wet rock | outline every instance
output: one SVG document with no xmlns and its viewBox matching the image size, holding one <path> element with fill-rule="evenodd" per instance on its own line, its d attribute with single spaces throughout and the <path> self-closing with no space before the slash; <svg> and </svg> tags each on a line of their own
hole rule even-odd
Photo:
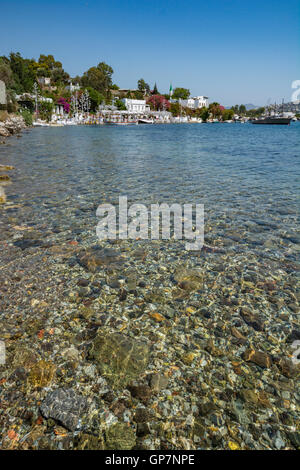
<svg viewBox="0 0 300 470">
<path fill-rule="evenodd" d="M 55 376 L 56 367 L 51 361 L 47 361 L 41 360 L 36 363 L 31 369 L 29 374 L 28 381 L 32 387 L 45 387 L 49 385 L 53 380 Z"/>
<path fill-rule="evenodd" d="M 245 351 L 243 355 L 243 359 L 248 362 L 252 362 L 259 366 L 263 368 L 270 368 L 272 365 L 272 359 L 270 355 L 264 352 L 256 350 L 250 348 Z"/>
<path fill-rule="evenodd" d="M 246 403 L 255 404 L 255 405 L 259 402 L 258 397 L 254 391 L 249 389 L 244 389 L 240 391 L 240 395 L 244 402 L 245 401 Z"/>
<path fill-rule="evenodd" d="M 198 404 L 198 412 L 199 416 L 205 416 L 212 412 L 216 408 L 214 403 L 211 401 L 207 402 L 203 402 Z"/>
<path fill-rule="evenodd" d="M 151 414 L 147 408 L 138 408 L 135 413 L 134 417 L 134 421 L 138 423 L 144 423 L 150 421 L 151 421 Z"/>
<path fill-rule="evenodd" d="M 149 357 L 149 351 L 145 342 L 139 341 L 118 333 L 110 334 L 106 334 L 101 331 L 96 337 L 93 342 L 89 352 L 89 358 L 97 363 L 100 373 L 111 383 L 113 387 L 124 387 L 131 381 L 139 377 L 145 371 Z"/>
<path fill-rule="evenodd" d="M 38 360 L 38 357 L 35 351 L 31 350 L 25 346 L 20 345 L 15 349 L 13 359 L 13 365 L 16 367 L 22 366 L 26 369 L 30 369 Z"/>
<path fill-rule="evenodd" d="M 73 431 L 79 427 L 81 418 L 88 408 L 88 404 L 86 398 L 76 393 L 74 390 L 70 389 L 61 388 L 49 393 L 43 401 L 40 407 L 40 411 L 45 418 L 52 418 L 61 423 L 65 427 L 71 431 Z"/>
<path fill-rule="evenodd" d="M 233 327 L 232 326 L 231 331 L 232 335 L 239 340 L 240 344 L 244 344 L 247 340 L 237 328 Z"/>
<path fill-rule="evenodd" d="M 77 285 L 81 287 L 86 287 L 88 286 L 90 282 L 89 280 L 84 278 L 81 278 L 77 280 Z"/>
<path fill-rule="evenodd" d="M 121 265 L 125 261 L 121 256 L 121 254 L 111 249 L 105 248 L 104 249 L 98 246 L 93 247 L 78 254 L 78 258 L 79 264 L 91 272 L 95 272 L 104 267 L 110 266 L 111 267 L 116 267 Z"/>
<path fill-rule="evenodd" d="M 144 422 L 140 423 L 138 421 L 137 425 L 137 429 L 136 433 L 138 437 L 142 437 L 150 434 L 151 431 L 150 430 L 149 424 Z"/>
<path fill-rule="evenodd" d="M 290 441 L 295 448 L 295 449 L 300 450 L 300 432 L 298 431 L 287 431 L 287 435 Z"/>
<path fill-rule="evenodd" d="M 256 315 L 247 308 L 241 308 L 241 310 L 240 314 L 245 322 L 255 330 L 258 331 L 263 331 L 263 324 L 262 322 L 257 315 Z"/>
<path fill-rule="evenodd" d="M 159 392 L 159 391 L 167 388 L 168 383 L 168 379 L 165 375 L 159 374 L 152 374 L 150 378 L 150 385 L 151 389 L 155 392 Z"/>
<path fill-rule="evenodd" d="M 24 250 L 28 248 L 41 246 L 44 243 L 40 240 L 36 240 L 32 239 L 23 238 L 14 242 L 14 245 Z"/>
<path fill-rule="evenodd" d="M 289 343 L 292 343 L 297 340 L 300 340 L 300 330 L 296 329 L 293 329 L 291 333 L 288 336 L 286 341 Z"/>
<path fill-rule="evenodd" d="M 14 371 L 12 375 L 9 377 L 9 381 L 20 381 L 22 382 L 26 380 L 28 375 L 28 373 L 24 367 L 17 367 Z"/>
<path fill-rule="evenodd" d="M 173 276 L 173 277 L 175 281 L 181 289 L 188 291 L 195 291 L 201 289 L 201 288 L 203 284 L 203 275 L 201 272 L 194 269 L 179 268 L 175 272 Z"/>
<path fill-rule="evenodd" d="M 138 399 L 142 401 L 143 403 L 147 403 L 148 402 L 150 398 L 152 393 L 151 388 L 147 385 L 142 384 L 140 385 L 135 385 L 131 384 L 127 387 L 133 397 Z"/>
<path fill-rule="evenodd" d="M 125 301 L 127 297 L 127 290 L 123 288 L 119 290 L 119 300 L 121 301 Z"/>
<path fill-rule="evenodd" d="M 80 450 L 104 450 L 105 448 L 103 437 L 98 437 L 93 435 L 82 433 L 81 432 L 77 438 L 76 438 L 74 443 L 75 445 L 75 449 Z"/>
<path fill-rule="evenodd" d="M 292 361 L 284 358 L 282 358 L 277 361 L 276 360 L 276 364 L 282 375 L 283 374 L 285 377 L 290 378 L 291 378 L 297 375 L 298 371 L 297 367 L 294 365 Z"/>
<path fill-rule="evenodd" d="M 136 441 L 136 437 L 135 433 L 132 428 L 128 425 L 124 423 L 116 423 L 109 428 L 106 432 L 106 450 L 131 450 L 135 445 Z"/>
</svg>

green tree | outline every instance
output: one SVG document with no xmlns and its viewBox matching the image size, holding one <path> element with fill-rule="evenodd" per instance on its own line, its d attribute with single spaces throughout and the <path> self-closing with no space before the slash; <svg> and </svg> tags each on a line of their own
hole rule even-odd
<svg viewBox="0 0 300 470">
<path fill-rule="evenodd" d="M 155 81 L 154 87 L 152 93 L 153 95 L 157 95 L 160 93 L 158 91 L 156 82 Z"/>
<path fill-rule="evenodd" d="M 92 67 L 87 71 L 84 74 L 81 81 L 82 82 L 82 86 L 87 87 L 92 87 L 100 93 L 104 95 L 106 99 L 110 98 L 110 89 L 112 86 L 112 79 L 113 69 L 108 65 L 104 62 L 100 62 L 96 67 Z"/>
<path fill-rule="evenodd" d="M 201 108 L 200 108 L 199 112 L 199 116 L 205 123 L 209 117 L 210 112 L 209 111 L 207 107 L 203 107 Z"/>
<path fill-rule="evenodd" d="M 13 73 L 13 82 L 14 80 L 13 88 L 16 92 L 18 94 L 25 92 L 31 92 L 36 78 L 36 62 L 32 59 L 23 59 L 20 53 L 19 52 L 15 53 L 10 53 L 9 59 L 10 61 L 10 66 Z"/>
<path fill-rule="evenodd" d="M 243 115 L 246 113 L 246 109 L 245 105 L 240 105 L 239 108 L 238 114 Z"/>
<path fill-rule="evenodd" d="M 175 88 L 173 94 L 172 98 L 175 99 L 182 99 L 186 100 L 190 95 L 190 90 L 183 88 L 177 88 L 179 87 Z"/>
<path fill-rule="evenodd" d="M 223 121 L 232 120 L 235 113 L 234 112 L 232 109 L 224 109 L 222 112 L 222 117 Z"/>
<path fill-rule="evenodd" d="M 210 102 L 208 109 L 211 114 L 213 118 L 217 118 L 221 117 L 222 113 L 222 110 L 219 103 L 215 102 L 211 103 Z"/>
<path fill-rule="evenodd" d="M 177 102 L 173 103 L 171 103 L 170 108 L 170 112 L 171 112 L 173 116 L 179 116 L 181 111 L 181 108 L 179 103 Z"/>
<path fill-rule="evenodd" d="M 101 103 L 105 101 L 105 97 L 100 93 L 98 91 L 91 87 L 87 87 L 87 92 L 88 90 L 91 106 L 91 111 L 96 111 Z"/>
<path fill-rule="evenodd" d="M 40 103 L 39 104 L 39 114 L 41 118 L 41 119 L 49 121 L 51 121 L 52 114 L 54 106 L 53 103 L 49 102 L 42 102 Z"/>
<path fill-rule="evenodd" d="M 147 84 L 143 78 L 142 78 L 140 79 L 139 79 L 137 84 L 138 86 L 138 90 L 143 93 L 149 94 L 150 92 L 150 87 L 148 83 Z"/>
<path fill-rule="evenodd" d="M 145 99 L 144 98 L 144 93 L 141 91 L 137 91 L 133 92 L 134 99 L 141 100 Z"/>
<path fill-rule="evenodd" d="M 0 58 L 0 80 L 1 80 L 5 83 L 6 87 L 10 87 L 13 83 L 13 73 L 10 66 L 9 61 L 6 61 L 2 58 Z"/>
<path fill-rule="evenodd" d="M 127 109 L 124 103 L 124 102 L 119 99 L 118 99 L 114 102 L 116 103 L 114 103 L 118 110 L 125 110 Z"/>
</svg>

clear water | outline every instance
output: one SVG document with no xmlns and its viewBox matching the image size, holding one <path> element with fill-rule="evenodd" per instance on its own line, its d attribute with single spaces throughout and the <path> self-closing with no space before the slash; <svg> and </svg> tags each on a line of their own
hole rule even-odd
<svg viewBox="0 0 300 470">
<path fill-rule="evenodd" d="M 250 124 L 218 124 L 146 125 L 122 127 L 98 126 L 74 126 L 58 128 L 37 128 L 23 134 L 21 139 L 11 138 L 8 145 L 0 147 L 0 162 L 15 166 L 16 170 L 11 173 L 13 183 L 5 188 L 9 203 L 14 205 L 0 217 L 14 216 L 20 224 L 54 227 L 71 230 L 83 227 L 94 236 L 96 223 L 95 210 L 100 203 L 107 202 L 117 203 L 119 195 L 127 195 L 130 202 L 138 202 L 148 205 L 154 202 L 204 203 L 205 209 L 207 241 L 226 245 L 235 244 L 246 249 L 264 249 L 265 243 L 269 243 L 273 255 L 294 257 L 297 253 L 299 239 L 297 214 L 299 196 L 300 123 L 293 123 L 289 126 L 254 126 Z"/>
</svg>

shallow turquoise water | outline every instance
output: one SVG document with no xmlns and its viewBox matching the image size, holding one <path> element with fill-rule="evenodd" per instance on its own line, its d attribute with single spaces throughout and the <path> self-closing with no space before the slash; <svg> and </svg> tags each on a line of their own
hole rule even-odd
<svg viewBox="0 0 300 470">
<path fill-rule="evenodd" d="M 154 202 L 204 203 L 208 241 L 225 240 L 251 246 L 263 245 L 267 238 L 278 252 L 290 247 L 292 251 L 289 255 L 293 257 L 297 242 L 297 209 L 299 205 L 299 195 L 300 123 L 292 123 L 291 126 L 254 126 L 250 124 L 195 124 L 115 127 L 103 126 L 87 126 L 33 129 L 23 135 L 21 139 L 11 138 L 9 144 L 0 148 L 0 162 L 16 166 L 12 176 L 13 183 L 6 188 L 9 203 L 22 204 L 20 209 L 10 209 L 20 224 L 38 225 L 44 223 L 51 227 L 79 228 L 83 225 L 94 233 L 96 222 L 95 212 L 98 204 L 105 202 L 117 203 L 119 195 L 127 195 L 129 202 L 138 202 L 148 205 Z"/>
</svg>

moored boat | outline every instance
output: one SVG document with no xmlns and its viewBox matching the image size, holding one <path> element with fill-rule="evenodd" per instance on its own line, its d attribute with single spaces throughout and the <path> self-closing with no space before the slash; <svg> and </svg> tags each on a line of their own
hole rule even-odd
<svg viewBox="0 0 300 470">
<path fill-rule="evenodd" d="M 275 116 L 273 117 L 269 116 L 271 117 L 260 118 L 262 119 L 251 120 L 252 124 L 256 124 L 275 125 L 289 125 L 292 119 L 293 118 L 287 117 L 277 117 Z"/>
<path fill-rule="evenodd" d="M 152 119 L 148 119 L 144 118 L 146 119 L 140 118 L 142 119 L 138 119 L 138 123 L 141 124 L 153 124 L 154 122 L 154 120 Z"/>
</svg>

